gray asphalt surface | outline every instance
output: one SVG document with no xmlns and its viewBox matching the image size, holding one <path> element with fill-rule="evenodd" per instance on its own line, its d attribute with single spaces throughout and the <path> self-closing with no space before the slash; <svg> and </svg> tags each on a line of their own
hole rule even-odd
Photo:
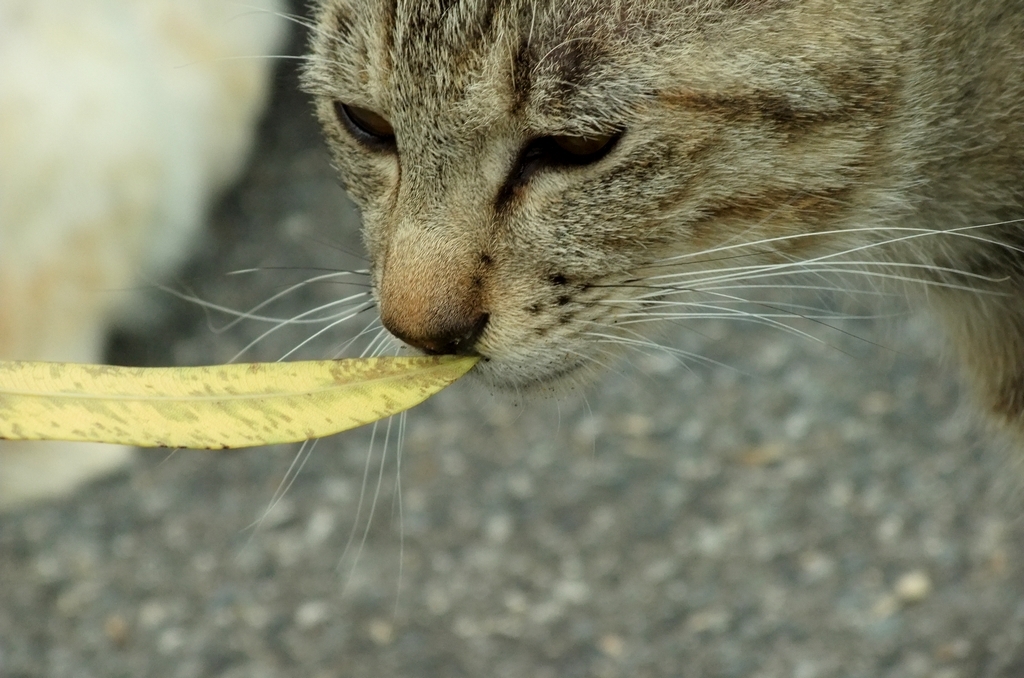
<svg viewBox="0 0 1024 678">
<path fill-rule="evenodd" d="M 56 502 L 29 508 L 0 520 L 0 676 L 78 678 L 485 677 L 1017 678 L 1024 675 L 1024 507 L 1021 463 L 975 431 L 957 385 L 925 346 L 930 333 L 922 322 L 878 320 L 802 326 L 820 342 L 750 323 L 690 322 L 669 332 L 664 342 L 708 359 L 682 365 L 670 355 L 635 351 L 597 384 L 559 398 L 514 402 L 465 380 L 408 415 L 399 474 L 395 452 L 396 423 L 382 462 L 382 427 L 371 453 L 369 428 L 317 443 L 286 494 L 255 530 L 297 454 L 297 445 L 231 453 L 143 451 L 128 471 Z M 320 270 L 359 267 L 356 217 L 336 184 L 306 104 L 286 70 L 246 180 L 221 205 L 201 252 L 173 284 L 216 303 L 243 309 Z M 226 319 L 154 291 L 164 317 L 145 329 L 121 332 L 112 342 L 112 360 L 143 364 L 194 364 L 227 361 L 268 326 L 248 322 L 215 334 Z M 309 286 L 267 312 L 292 315 L 354 290 L 334 282 Z M 245 355 L 249 360 L 274 360 L 312 333 L 302 326 L 272 334 Z M 367 315 L 308 346 L 295 357 L 323 357 L 372 318 Z M 261 268 L 251 275 L 225 275 L 242 268 Z"/>
</svg>

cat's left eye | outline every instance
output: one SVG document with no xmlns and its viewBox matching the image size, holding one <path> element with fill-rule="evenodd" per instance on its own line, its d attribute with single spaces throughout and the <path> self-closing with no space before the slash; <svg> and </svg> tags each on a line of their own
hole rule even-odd
<svg viewBox="0 0 1024 678">
<path fill-rule="evenodd" d="M 592 135 L 554 135 L 537 138 L 527 146 L 524 156 L 525 160 L 535 161 L 551 166 L 581 166 L 598 162 L 608 155 L 615 147 L 623 135 L 623 130 L 611 133 Z"/>
<path fill-rule="evenodd" d="M 576 136 L 558 135 L 550 137 L 551 141 L 561 150 L 578 159 L 590 159 L 603 154 L 604 151 L 608 150 L 618 135 L 614 134 L 595 136 Z"/>
<path fill-rule="evenodd" d="M 537 171 L 547 168 L 555 169 L 580 167 L 597 163 L 610 154 L 625 133 L 624 129 L 611 133 L 591 136 L 561 135 L 552 135 L 533 138 L 524 146 L 510 171 L 507 179 L 496 196 L 496 204 L 501 205 L 507 202 L 519 186 L 524 186 Z"/>
</svg>

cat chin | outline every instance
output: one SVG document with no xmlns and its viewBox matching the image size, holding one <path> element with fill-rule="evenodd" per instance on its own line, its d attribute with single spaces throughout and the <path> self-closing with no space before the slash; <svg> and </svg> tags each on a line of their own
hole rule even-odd
<svg viewBox="0 0 1024 678">
<path fill-rule="evenodd" d="M 535 361 L 484 357 L 469 373 L 470 378 L 482 383 L 491 391 L 528 398 L 533 397 L 548 397 L 562 395 L 591 383 L 601 372 L 599 367 L 574 356 L 561 356 L 556 359 L 539 359 Z"/>
</svg>

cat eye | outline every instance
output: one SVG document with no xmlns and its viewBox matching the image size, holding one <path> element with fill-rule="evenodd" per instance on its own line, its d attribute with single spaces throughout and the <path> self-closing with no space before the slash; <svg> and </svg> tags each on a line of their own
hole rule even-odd
<svg viewBox="0 0 1024 678">
<path fill-rule="evenodd" d="M 617 135 L 609 134 L 591 137 L 558 135 L 550 137 L 551 141 L 561 150 L 579 159 L 587 158 L 589 163 L 593 157 L 605 154 L 603 153 L 616 139 Z"/>
<path fill-rule="evenodd" d="M 537 138 L 527 145 L 522 159 L 535 164 L 554 166 L 576 166 L 592 164 L 602 159 L 609 154 L 624 133 L 620 131 L 614 133 L 591 136 L 555 135 Z"/>
<path fill-rule="evenodd" d="M 357 140 L 365 145 L 379 149 L 389 149 L 395 146 L 395 132 L 390 122 L 378 113 L 368 109 L 339 102 L 334 102 L 335 114 L 339 120 Z"/>
<path fill-rule="evenodd" d="M 535 138 L 522 149 L 506 180 L 497 193 L 495 204 L 499 207 L 508 203 L 519 187 L 525 185 L 535 173 L 546 168 L 562 168 L 587 165 L 595 163 L 606 157 L 615 147 L 624 134 L 624 129 L 609 134 L 589 136 L 554 135 Z"/>
</svg>

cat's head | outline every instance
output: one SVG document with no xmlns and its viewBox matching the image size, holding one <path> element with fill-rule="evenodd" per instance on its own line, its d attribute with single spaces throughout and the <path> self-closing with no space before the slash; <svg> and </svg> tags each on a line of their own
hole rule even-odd
<svg viewBox="0 0 1024 678">
<path fill-rule="evenodd" d="M 740 253 L 699 254 L 723 245 L 832 229 L 862 200 L 858 192 L 884 156 L 881 128 L 890 111 L 896 43 L 859 8 L 805 0 L 327 0 L 319 10 L 305 79 L 345 185 L 361 209 L 382 321 L 395 335 L 428 352 L 480 353 L 485 359 L 476 370 L 492 383 L 513 388 L 550 383 L 602 358 L 595 345 L 633 336 L 631 322 L 677 288 L 700 287 L 700 272 L 732 260 L 751 265 L 798 255 L 809 239 L 778 240 Z"/>
</svg>

